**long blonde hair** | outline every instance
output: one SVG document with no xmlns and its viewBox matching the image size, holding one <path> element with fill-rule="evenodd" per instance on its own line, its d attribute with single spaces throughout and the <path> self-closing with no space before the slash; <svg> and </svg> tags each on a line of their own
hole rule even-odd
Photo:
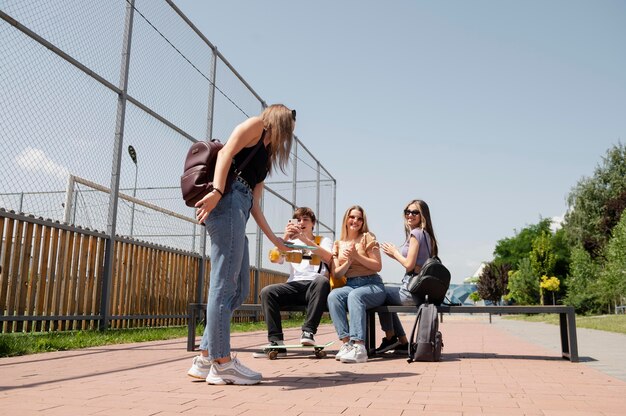
<svg viewBox="0 0 626 416">
<path fill-rule="evenodd" d="M 350 213 L 353 210 L 357 210 L 362 214 L 363 220 L 362 226 L 360 232 L 362 234 L 368 233 L 369 231 L 366 214 L 365 215 L 364 209 L 358 205 L 354 205 L 347 209 L 343 217 L 341 231 L 340 236 L 340 240 L 346 240 L 348 232 L 348 226 L 347 224 Z"/>
<path fill-rule="evenodd" d="M 274 104 L 269 106 L 261 113 L 260 117 L 263 121 L 266 132 L 269 136 L 270 145 L 269 149 L 270 151 L 268 165 L 268 173 L 271 173 L 276 166 L 284 173 L 288 163 L 293 139 L 293 133 L 295 126 L 295 121 L 291 110 L 282 104 Z"/>
</svg>

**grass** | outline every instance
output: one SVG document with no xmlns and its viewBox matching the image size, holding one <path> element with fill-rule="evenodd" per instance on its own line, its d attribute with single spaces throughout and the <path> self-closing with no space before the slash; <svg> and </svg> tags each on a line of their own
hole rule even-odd
<svg viewBox="0 0 626 416">
<path fill-rule="evenodd" d="M 112 329 L 105 332 L 93 331 L 74 331 L 27 333 L 16 333 L 0 334 L 0 357 L 6 357 L 56 351 L 62 351 L 115 344 L 143 342 L 187 337 L 187 326 L 184 327 L 150 328 L 122 329 Z M 252 322 L 250 323 L 231 323 L 231 332 L 248 332 L 262 330 L 266 330 L 265 322 Z M 283 328 L 301 327 L 303 320 L 302 314 L 292 314 L 292 318 L 283 320 Z M 203 327 L 199 326 L 197 330 L 198 335 L 202 335 Z M 331 323 L 330 319 L 323 317 L 322 323 Z"/>
<path fill-rule="evenodd" d="M 608 315 L 586 316 L 576 316 L 576 324 L 577 328 L 586 328 L 626 334 L 626 315 L 622 314 L 620 315 Z M 507 319 L 514 319 L 535 322 L 541 322 L 558 325 L 559 323 L 559 316 L 555 314 L 538 314 L 536 315 L 511 315 L 504 317 Z"/>
</svg>

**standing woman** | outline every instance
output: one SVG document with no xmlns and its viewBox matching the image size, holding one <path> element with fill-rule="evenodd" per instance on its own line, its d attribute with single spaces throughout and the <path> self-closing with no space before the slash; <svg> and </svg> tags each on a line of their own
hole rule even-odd
<svg viewBox="0 0 626 416">
<path fill-rule="evenodd" d="M 206 325 L 200 345 L 201 355 L 194 358 L 192 366 L 187 374 L 196 378 L 205 378 L 208 384 L 258 384 L 263 375 L 246 367 L 235 357 L 230 356 L 230 323 L 233 311 L 241 305 L 248 295 L 250 289 L 248 240 L 245 233 L 250 213 L 269 240 L 281 250 L 289 250 L 272 231 L 261 209 L 260 202 L 266 177 L 276 166 L 284 171 L 289 159 L 295 122 L 296 112 L 281 104 L 275 104 L 268 107 L 258 116 L 252 117 L 235 127 L 224 147 L 218 153 L 214 178 L 214 189 L 197 203 L 197 220 L 205 225 L 211 241 L 211 260 L 210 287 L 208 296 Z M 254 151 L 254 156 L 232 183 L 231 192 L 223 192 L 232 160 L 237 167 Z"/>
<path fill-rule="evenodd" d="M 332 290 L 328 297 L 328 308 L 337 333 L 343 344 L 334 358 L 344 363 L 359 363 L 367 361 L 367 351 L 364 344 L 366 329 L 366 310 L 383 304 L 385 297 L 384 285 L 378 273 L 382 267 L 379 245 L 374 235 L 369 231 L 364 211 L 360 206 L 356 205 L 347 210 L 343 218 L 340 239 L 333 245 L 334 277 L 347 277 L 347 282 L 345 286 Z M 351 318 L 348 323 L 348 313 Z"/>
<path fill-rule="evenodd" d="M 403 210 L 406 240 L 399 249 L 391 243 L 383 243 L 381 247 L 384 253 L 400 263 L 406 270 L 400 287 L 385 286 L 386 296 L 385 305 L 420 305 L 425 300 L 410 293 L 407 288 L 410 277 L 419 272 L 425 261 L 430 257 L 438 255 L 438 246 L 435 237 L 428 205 L 423 200 L 412 200 Z M 379 313 L 380 322 L 385 335 L 380 346 L 376 349 L 376 353 L 383 353 L 393 349 L 398 353 L 408 353 L 408 342 L 406 334 L 396 313 Z"/>
</svg>

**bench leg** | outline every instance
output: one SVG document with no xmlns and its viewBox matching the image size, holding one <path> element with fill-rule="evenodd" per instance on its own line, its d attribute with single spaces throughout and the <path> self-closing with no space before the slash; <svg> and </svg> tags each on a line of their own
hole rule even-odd
<svg viewBox="0 0 626 416">
<path fill-rule="evenodd" d="M 575 322 L 575 312 L 571 311 L 572 312 L 561 313 L 559 314 L 560 322 L 560 330 L 562 350 L 562 357 L 568 359 L 572 362 L 578 362 L 579 360 L 577 348 L 576 323 Z"/>
<path fill-rule="evenodd" d="M 367 323 L 365 344 L 368 352 L 368 356 L 373 356 L 375 351 L 376 345 L 376 316 L 375 312 L 366 311 L 367 316 L 366 321 Z"/>
<path fill-rule="evenodd" d="M 192 305 L 188 305 L 188 326 L 187 347 L 187 351 L 195 351 L 195 337 L 197 320 L 196 313 L 196 308 Z"/>
</svg>

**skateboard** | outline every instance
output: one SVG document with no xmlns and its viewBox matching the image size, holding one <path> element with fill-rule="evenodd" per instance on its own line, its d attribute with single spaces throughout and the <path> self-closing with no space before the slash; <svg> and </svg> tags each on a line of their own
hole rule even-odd
<svg viewBox="0 0 626 416">
<path fill-rule="evenodd" d="M 328 353 L 323 349 L 335 343 L 331 341 L 325 344 L 307 345 L 298 344 L 288 345 L 281 345 L 277 346 L 273 345 L 265 345 L 261 347 L 263 353 L 253 353 L 254 358 L 266 357 L 272 360 L 277 359 L 279 350 L 284 349 L 284 350 L 297 348 L 302 349 L 307 349 L 312 348 L 314 351 L 315 357 L 319 359 L 324 358 Z"/>
</svg>

